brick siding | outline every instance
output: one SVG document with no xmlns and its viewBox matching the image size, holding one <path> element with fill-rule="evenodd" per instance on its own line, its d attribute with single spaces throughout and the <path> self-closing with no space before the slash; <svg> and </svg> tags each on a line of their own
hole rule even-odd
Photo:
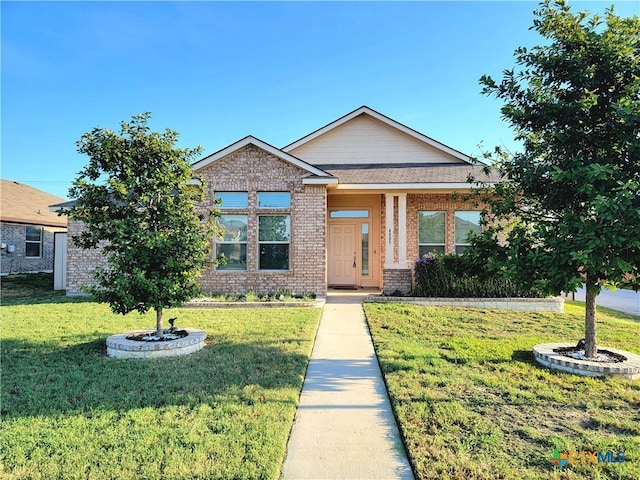
<svg viewBox="0 0 640 480">
<path fill-rule="evenodd" d="M 322 185 L 302 185 L 302 175 L 307 172 L 254 146 L 250 145 L 197 171 L 207 182 L 205 207 L 212 208 L 216 191 L 233 191 L 248 192 L 248 208 L 239 210 L 225 210 L 224 213 L 248 214 L 247 249 L 247 271 L 219 271 L 212 267 L 205 270 L 200 280 L 204 291 L 212 293 L 245 293 L 251 291 L 261 294 L 284 290 L 297 294 L 313 293 L 319 296 L 326 296 L 326 188 Z M 258 270 L 258 246 L 257 217 L 259 213 L 289 214 L 291 218 L 290 270 L 279 272 Z M 73 245 L 72 236 L 80 233 L 82 226 L 78 221 L 69 220 L 69 231 L 67 281 L 67 294 L 81 293 L 82 285 L 92 284 L 92 270 L 98 265 L 104 265 L 105 261 L 99 250 L 83 250 Z M 291 193 L 291 208 L 284 210 L 260 210 L 257 205 L 257 193 L 261 191 L 287 191 Z"/>
<path fill-rule="evenodd" d="M 205 178 L 208 186 L 207 198 L 211 207 L 216 191 L 233 191 L 248 192 L 248 209 L 225 210 L 224 213 L 248 214 L 247 243 L 247 271 L 217 271 L 213 267 L 204 272 L 201 281 L 204 290 L 208 292 L 220 292 L 243 293 L 253 291 L 260 294 L 273 292 L 280 289 L 297 294 L 312 293 L 321 296 L 326 295 L 326 187 L 322 185 L 302 185 L 302 175 L 306 173 L 303 169 L 285 162 L 255 146 L 250 145 L 205 167 L 197 172 Z M 258 270 L 258 217 L 260 213 L 281 213 L 291 215 L 290 270 L 279 272 L 271 271 L 267 272 Z M 283 210 L 259 209 L 257 205 L 257 193 L 263 191 L 287 191 L 291 193 L 291 208 Z"/>
<path fill-rule="evenodd" d="M 2 274 L 23 273 L 48 272 L 53 271 L 54 255 L 54 232 L 65 232 L 67 228 L 35 225 L 29 225 L 14 223 L 2 222 L 0 226 L 0 232 L 1 242 L 8 246 L 14 246 L 15 250 L 11 253 L 8 252 L 8 248 L 2 249 L 0 262 Z M 38 257 L 26 257 L 26 226 L 31 226 L 42 229 L 41 255 Z"/>
</svg>

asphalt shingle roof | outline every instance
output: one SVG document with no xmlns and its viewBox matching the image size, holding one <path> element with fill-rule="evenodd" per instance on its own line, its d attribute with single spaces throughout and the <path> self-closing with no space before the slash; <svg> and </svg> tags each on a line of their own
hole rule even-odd
<svg viewBox="0 0 640 480">
<path fill-rule="evenodd" d="M 30 186 L 13 181 L 2 179 L 0 186 L 0 221 L 39 225 L 62 227 L 67 227 L 67 216 L 60 217 L 57 213 L 49 211 L 49 205 L 61 203 L 64 199 L 37 189 Z"/>
</svg>

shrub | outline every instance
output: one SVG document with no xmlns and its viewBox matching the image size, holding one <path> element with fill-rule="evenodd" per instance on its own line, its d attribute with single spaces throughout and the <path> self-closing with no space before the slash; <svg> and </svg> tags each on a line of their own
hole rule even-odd
<svg viewBox="0 0 640 480">
<path fill-rule="evenodd" d="M 417 260 L 414 267 L 415 281 L 412 294 L 416 296 L 435 297 L 449 297 L 460 298 L 465 297 L 492 298 L 522 297 L 529 298 L 542 296 L 539 291 L 523 287 L 480 264 L 473 258 L 464 255 L 427 253 Z"/>
</svg>

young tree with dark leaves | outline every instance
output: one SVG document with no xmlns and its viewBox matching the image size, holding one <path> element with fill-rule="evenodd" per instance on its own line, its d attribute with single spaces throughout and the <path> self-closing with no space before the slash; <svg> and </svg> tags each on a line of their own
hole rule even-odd
<svg viewBox="0 0 640 480">
<path fill-rule="evenodd" d="M 603 287 L 624 285 L 638 289 L 640 257 L 640 21 L 637 16 L 621 19 L 609 8 L 603 18 L 583 12 L 573 13 L 565 2 L 547 0 L 540 4 L 533 27 L 546 41 L 533 49 L 519 48 L 515 51 L 516 68 L 505 72 L 499 83 L 488 76 L 482 76 L 483 93 L 503 100 L 502 115 L 514 129 L 516 139 L 522 142 L 522 150 L 512 154 L 500 148 L 485 156 L 493 160 L 502 180 L 485 192 L 491 211 L 490 227 L 477 242 L 486 249 L 488 236 L 493 240 L 501 268 L 505 274 L 549 293 L 572 292 L 582 283 L 586 283 L 585 356 L 592 358 L 597 354 L 596 318 L 596 298 Z"/>
<path fill-rule="evenodd" d="M 200 289 L 198 279 L 200 272 L 211 262 L 210 251 L 215 228 L 212 222 L 218 211 L 197 207 L 204 199 L 204 190 L 201 181 L 194 181 L 190 160 L 200 153 L 201 149 L 182 149 L 175 146 L 179 134 L 169 129 L 163 133 L 151 132 L 148 126 L 150 113 L 133 116 L 130 122 L 122 122 L 119 134 L 105 128 L 97 128 L 83 135 L 77 143 L 78 152 L 89 156 L 90 160 L 74 181 L 69 195 L 77 201 L 69 212 L 70 218 L 83 222 L 85 229 L 72 240 L 79 246 L 86 249 L 101 248 L 107 260 L 107 267 L 95 269 L 96 285 L 87 288 L 99 301 L 108 303 L 115 313 L 126 314 L 134 310 L 144 313 L 151 309 L 156 311 L 156 336 L 163 337 L 162 315 L 165 308 L 178 306 L 197 295 Z"/>
</svg>

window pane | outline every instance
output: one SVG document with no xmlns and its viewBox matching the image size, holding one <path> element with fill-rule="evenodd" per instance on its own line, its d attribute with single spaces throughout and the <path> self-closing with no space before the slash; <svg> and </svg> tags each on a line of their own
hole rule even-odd
<svg viewBox="0 0 640 480">
<path fill-rule="evenodd" d="M 419 244 L 427 244 L 431 243 L 436 244 L 445 244 L 445 212 L 437 212 L 423 211 L 419 213 Z"/>
<path fill-rule="evenodd" d="M 231 244 L 217 244 L 216 258 L 219 259 L 224 258 L 226 262 L 222 262 L 216 266 L 216 270 L 246 270 L 247 266 L 246 259 L 246 244 L 242 243 L 235 243 Z"/>
<path fill-rule="evenodd" d="M 216 192 L 215 198 L 221 200 L 222 204 L 218 207 L 222 209 L 237 208 L 239 209 L 248 207 L 248 192 Z"/>
<path fill-rule="evenodd" d="M 369 214 L 368 210 L 332 210 L 330 213 L 330 218 L 368 218 Z"/>
<path fill-rule="evenodd" d="M 31 242 L 27 242 L 26 245 L 26 249 L 25 256 L 28 257 L 40 257 L 40 243 Z"/>
<path fill-rule="evenodd" d="M 259 216 L 259 242 L 288 242 L 290 238 L 290 216 L 273 216 Z"/>
<path fill-rule="evenodd" d="M 258 208 L 290 208 L 290 192 L 258 192 Z"/>
<path fill-rule="evenodd" d="M 259 268 L 262 270 L 289 270 L 289 244 L 260 244 L 259 253 Z"/>
<path fill-rule="evenodd" d="M 444 246 L 425 245 L 421 245 L 420 247 L 419 245 L 419 257 L 421 257 L 426 254 L 429 253 L 444 253 Z"/>
<path fill-rule="evenodd" d="M 218 239 L 218 241 L 229 242 L 246 242 L 247 238 L 247 215 L 222 215 L 216 219 L 217 226 L 222 229 L 223 237 Z"/>
<path fill-rule="evenodd" d="M 42 232 L 41 228 L 28 226 L 26 228 L 26 240 L 29 241 L 33 241 L 40 242 L 41 240 L 41 232 Z"/>
<path fill-rule="evenodd" d="M 361 266 L 361 275 L 365 276 L 369 275 L 369 227 L 368 223 L 362 223 L 361 232 L 361 247 L 362 251 Z"/>
<path fill-rule="evenodd" d="M 455 244 L 468 243 L 467 237 L 470 232 L 479 233 L 481 232 L 480 219 L 480 212 L 474 211 L 461 211 L 455 213 Z"/>
</svg>

